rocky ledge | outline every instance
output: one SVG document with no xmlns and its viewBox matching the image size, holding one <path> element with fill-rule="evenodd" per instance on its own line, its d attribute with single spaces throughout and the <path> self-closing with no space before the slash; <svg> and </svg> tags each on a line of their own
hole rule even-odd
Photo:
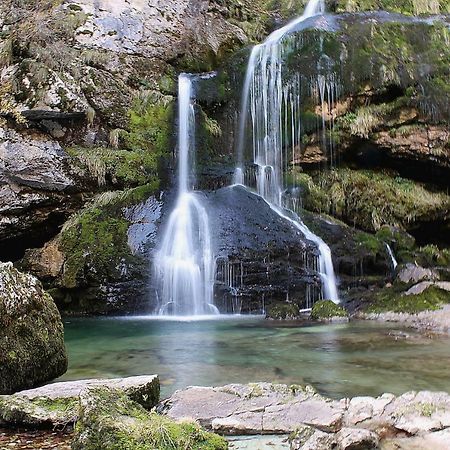
<svg viewBox="0 0 450 450">
<path fill-rule="evenodd" d="M 263 383 L 245 385 L 229 385 L 221 387 L 192 387 L 179 391 L 159 405 L 158 411 L 177 421 L 194 420 L 207 429 L 225 435 L 290 435 L 281 448 L 300 449 L 334 449 L 409 448 L 419 442 L 421 449 L 443 448 L 450 436 L 450 394 L 424 391 L 406 393 L 400 396 L 385 393 L 379 397 L 357 397 L 334 400 L 321 396 L 311 387 L 292 386 Z"/>
<path fill-rule="evenodd" d="M 114 379 L 92 379 L 54 383 L 37 388 L 23 391 L 7 396 L 0 396 L 0 425 L 42 426 L 49 425 L 53 427 L 75 423 L 78 415 L 80 394 L 87 389 L 99 387 L 118 390 L 147 409 L 151 409 L 159 400 L 159 393 L 160 389 L 159 380 L 156 375 L 144 375 L 131 377 Z"/>
</svg>

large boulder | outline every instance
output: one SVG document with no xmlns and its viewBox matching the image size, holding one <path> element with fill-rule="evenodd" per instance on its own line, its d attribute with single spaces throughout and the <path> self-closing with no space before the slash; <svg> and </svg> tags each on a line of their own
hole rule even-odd
<svg viewBox="0 0 450 450">
<path fill-rule="evenodd" d="M 15 394 L 7 396 L 0 396 L 0 424 L 18 426 L 27 426 L 36 427 L 47 426 L 56 427 L 74 423 L 78 417 L 79 401 L 80 394 L 86 389 L 96 387 L 104 387 L 119 390 L 132 400 L 149 410 L 159 401 L 160 386 L 158 377 L 154 375 L 143 375 L 131 377 L 114 379 L 91 379 L 54 383 L 30 390 L 21 391 Z"/>
<path fill-rule="evenodd" d="M 0 263 L 0 393 L 11 393 L 25 388 L 29 388 L 62 375 L 67 369 L 67 357 L 64 342 L 63 326 L 59 312 L 51 297 L 43 289 L 42 285 L 35 277 L 21 273 L 14 268 L 11 263 Z"/>
</svg>

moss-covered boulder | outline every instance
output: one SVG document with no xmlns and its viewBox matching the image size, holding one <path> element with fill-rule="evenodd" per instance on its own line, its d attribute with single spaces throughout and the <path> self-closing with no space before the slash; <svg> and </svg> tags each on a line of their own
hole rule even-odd
<svg viewBox="0 0 450 450">
<path fill-rule="evenodd" d="M 136 450 L 149 449 L 172 450 L 185 449 L 208 450 L 226 450 L 228 446 L 224 438 L 214 434 L 206 432 L 193 422 L 176 423 L 170 419 L 155 412 L 148 412 L 141 406 L 131 400 L 119 390 L 97 387 L 84 390 L 80 396 L 80 414 L 75 429 L 75 435 L 72 445 L 73 450 L 97 450 L 101 448 L 105 450 L 117 450 L 121 449 Z"/>
<path fill-rule="evenodd" d="M 348 314 L 346 310 L 341 307 L 330 300 L 322 300 L 324 301 L 319 301 L 315 303 L 311 311 L 311 318 L 314 320 L 331 320 L 335 318 L 347 318 Z"/>
<path fill-rule="evenodd" d="M 266 316 L 267 319 L 282 320 L 294 320 L 300 317 L 300 311 L 298 305 L 294 303 L 277 303 L 270 306 L 268 309 Z"/>
<path fill-rule="evenodd" d="M 60 315 L 52 299 L 43 289 L 42 285 L 35 277 L 21 273 L 14 268 L 11 263 L 0 264 L 0 393 L 11 393 L 20 389 L 29 388 L 62 375 L 67 369 L 67 357 L 64 343 L 63 326 Z"/>
</svg>

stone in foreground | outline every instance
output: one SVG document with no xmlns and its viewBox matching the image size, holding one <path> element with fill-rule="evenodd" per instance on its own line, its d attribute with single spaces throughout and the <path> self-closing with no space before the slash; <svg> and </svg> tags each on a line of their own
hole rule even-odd
<svg viewBox="0 0 450 450">
<path fill-rule="evenodd" d="M 52 298 L 44 290 L 40 282 L 33 276 L 21 273 L 15 269 L 11 263 L 0 263 L 0 394 L 8 394 L 23 389 L 30 388 L 60 376 L 67 370 L 67 357 L 64 342 L 64 335 L 63 326 L 59 312 Z"/>
<path fill-rule="evenodd" d="M 345 403 L 341 401 L 335 401 L 324 398 L 315 392 L 313 388 L 307 387 L 279 385 L 267 383 L 257 383 L 246 385 L 231 385 L 215 388 L 191 387 L 181 391 L 177 391 L 172 397 L 161 404 L 159 409 L 175 420 L 189 419 L 198 421 L 204 427 L 223 434 L 235 435 L 252 434 L 286 434 L 303 424 L 310 425 L 325 431 L 338 431 L 342 422 L 345 409 Z"/>
<path fill-rule="evenodd" d="M 84 389 L 100 386 L 118 390 L 147 409 L 151 409 L 159 401 L 160 383 L 157 375 L 145 375 L 132 377 L 113 379 L 92 379 L 50 384 L 42 387 L 17 393 L 9 396 L 0 396 L 0 424 L 15 424 L 36 426 L 49 425 L 63 425 L 75 422 L 77 418 L 80 394 Z"/>
<path fill-rule="evenodd" d="M 224 438 L 202 430 L 195 422 L 185 422 L 178 424 L 166 417 L 160 415 L 155 412 L 148 412 L 140 405 L 132 400 L 119 390 L 99 386 L 86 389 L 80 394 L 80 416 L 75 428 L 75 435 L 72 444 L 72 450 L 113 450 L 124 449 L 131 450 L 154 449 L 166 450 L 173 449 L 221 450 L 226 450 L 228 446 Z"/>
<path fill-rule="evenodd" d="M 419 448 L 423 450 L 437 450 L 441 442 L 447 438 L 446 432 L 450 427 L 450 394 L 444 392 L 412 391 L 399 396 L 384 394 L 379 397 L 355 397 L 351 399 L 333 400 L 321 396 L 310 387 L 290 386 L 265 383 L 255 383 L 246 385 L 237 384 L 214 388 L 192 387 L 179 391 L 159 405 L 159 411 L 178 421 L 189 419 L 197 421 L 206 428 L 227 435 L 290 435 L 292 450 L 329 450 L 333 449 L 348 450 L 386 448 L 385 445 L 402 445 L 394 448 Z M 416 442 L 421 443 L 422 447 L 414 447 Z"/>
</svg>

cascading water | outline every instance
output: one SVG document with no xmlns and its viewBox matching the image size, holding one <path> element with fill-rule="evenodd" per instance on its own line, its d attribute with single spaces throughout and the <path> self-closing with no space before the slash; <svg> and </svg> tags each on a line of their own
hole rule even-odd
<svg viewBox="0 0 450 450">
<path fill-rule="evenodd" d="M 208 215 L 198 196 L 192 189 L 192 177 L 190 161 L 191 155 L 195 145 L 195 114 L 194 110 L 192 77 L 187 74 L 180 74 L 178 81 L 178 108 L 179 121 L 178 144 L 178 170 L 179 182 L 178 195 L 175 207 L 170 216 L 164 234 L 161 247 L 155 256 L 154 267 L 158 287 L 159 309 L 159 315 L 194 315 L 219 314 L 218 309 L 213 305 L 214 269 L 214 256 L 212 250 Z"/>
<path fill-rule="evenodd" d="M 261 44 L 255 46 L 250 55 L 244 84 L 239 131 L 238 152 L 238 167 L 235 172 L 234 179 L 235 184 L 245 184 L 244 151 L 248 114 L 250 112 L 253 154 L 253 161 L 256 167 L 256 190 L 270 205 L 273 210 L 296 226 L 306 237 L 317 245 L 319 252 L 319 271 L 322 282 L 324 298 L 339 302 L 338 294 L 330 250 L 323 240 L 310 231 L 298 216 L 291 211 L 285 210 L 288 206 L 284 197 L 283 172 L 287 165 L 287 150 L 289 135 L 293 153 L 296 139 L 300 140 L 300 132 L 296 132 L 295 117 L 300 103 L 299 83 L 293 83 L 289 86 L 283 83 L 284 52 L 290 45 L 284 38 L 304 21 L 309 18 L 324 12 L 324 0 L 309 0 L 303 15 L 273 33 Z M 322 77 L 317 83 L 320 93 L 324 91 Z M 291 114 L 291 123 L 287 123 L 288 108 Z"/>
<path fill-rule="evenodd" d="M 395 270 L 398 265 L 397 261 L 391 248 L 389 244 L 387 242 L 386 245 L 386 249 L 391 261 L 392 268 L 395 272 Z"/>
</svg>

